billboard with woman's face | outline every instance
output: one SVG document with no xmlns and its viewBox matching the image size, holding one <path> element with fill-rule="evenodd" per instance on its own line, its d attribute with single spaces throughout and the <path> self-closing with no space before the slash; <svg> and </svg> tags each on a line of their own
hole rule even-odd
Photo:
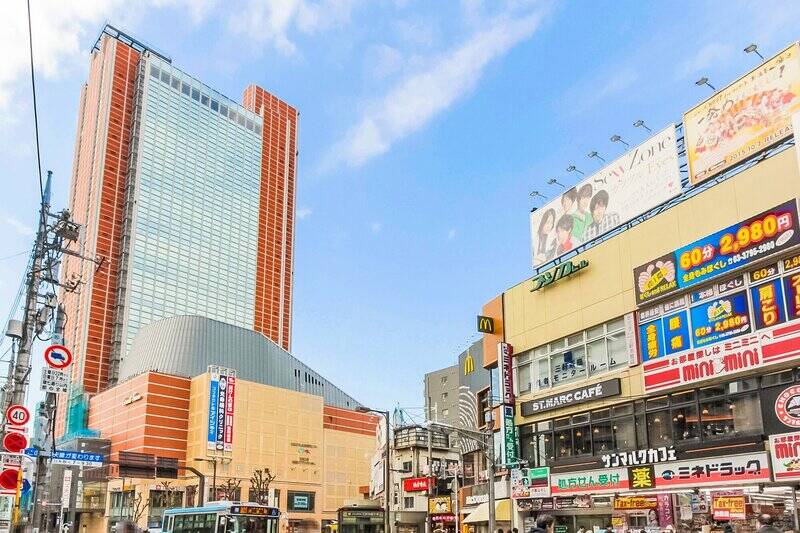
<svg viewBox="0 0 800 533">
<path fill-rule="evenodd" d="M 680 194 L 681 187 L 674 123 L 637 146 L 630 149 L 622 156 L 530 214 L 532 242 L 532 261 L 534 268 L 554 260 L 579 246 L 605 234 L 636 217 Z"/>
</svg>

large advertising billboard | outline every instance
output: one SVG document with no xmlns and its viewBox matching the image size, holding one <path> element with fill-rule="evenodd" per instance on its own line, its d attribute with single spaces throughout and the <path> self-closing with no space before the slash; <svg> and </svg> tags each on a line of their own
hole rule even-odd
<svg viewBox="0 0 800 533">
<path fill-rule="evenodd" d="M 556 259 L 580 245 L 604 234 L 680 194 L 681 188 L 675 129 L 674 123 L 582 181 L 530 215 L 533 266 L 537 267 Z"/>
<path fill-rule="evenodd" d="M 762 64 L 684 114 L 684 135 L 691 183 L 696 184 L 715 176 L 734 165 L 755 155 L 774 144 L 792 135 L 792 115 L 800 109 L 800 50 L 796 42 L 777 55 Z"/>
<path fill-rule="evenodd" d="M 723 229 L 634 269 L 634 276 L 636 300 L 639 305 L 711 279 L 797 245 L 800 241 L 796 200 L 790 200 L 778 206 Z"/>
<path fill-rule="evenodd" d="M 208 371 L 210 376 L 209 391 L 208 423 L 207 440 L 207 450 L 217 452 L 231 452 L 233 443 L 234 404 L 235 400 L 236 376 L 236 370 L 215 366 L 209 366 Z"/>
<path fill-rule="evenodd" d="M 639 312 L 639 341 L 642 357 L 645 393 L 655 393 L 681 386 L 694 385 L 709 379 L 739 374 L 789 361 L 800 356 L 800 257 L 796 254 L 770 264 L 762 265 L 722 282 L 710 283 L 679 297 Z"/>
</svg>

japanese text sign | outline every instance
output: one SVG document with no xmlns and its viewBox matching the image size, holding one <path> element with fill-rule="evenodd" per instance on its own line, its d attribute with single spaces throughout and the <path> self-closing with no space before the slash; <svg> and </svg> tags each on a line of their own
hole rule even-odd
<svg viewBox="0 0 800 533">
<path fill-rule="evenodd" d="M 790 248 L 800 242 L 800 231 L 798 227 L 798 212 L 795 200 L 791 200 L 739 223 L 730 226 L 634 269 L 636 300 L 640 304 L 676 291 L 702 283 L 730 271 Z"/>
<path fill-rule="evenodd" d="M 624 469 L 610 469 L 558 474 L 550 474 L 551 491 L 552 495 L 591 493 L 611 493 L 623 491 L 628 489 L 628 470 Z"/>
<path fill-rule="evenodd" d="M 770 481 L 770 470 L 767 453 L 762 452 L 752 454 L 706 458 L 697 460 L 658 464 L 654 466 L 655 474 L 655 485 L 659 488 L 692 488 L 700 486 L 717 485 L 739 485 L 743 483 Z"/>
<path fill-rule="evenodd" d="M 800 51 L 797 44 L 793 44 L 776 56 L 764 62 L 741 78 L 719 91 L 684 115 L 684 135 L 691 182 L 697 184 L 751 157 L 792 134 L 792 114 L 800 109 Z"/>
<path fill-rule="evenodd" d="M 772 435 L 769 437 L 772 460 L 773 473 L 775 481 L 792 480 L 800 479 L 800 432 L 795 432 Z"/>
</svg>

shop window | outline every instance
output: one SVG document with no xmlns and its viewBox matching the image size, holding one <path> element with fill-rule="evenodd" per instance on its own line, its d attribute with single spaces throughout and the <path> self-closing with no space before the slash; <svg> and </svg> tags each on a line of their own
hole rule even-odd
<svg viewBox="0 0 800 533">
<path fill-rule="evenodd" d="M 654 447 L 667 446 L 672 444 L 671 422 L 669 418 L 670 414 L 668 410 L 652 412 L 647 413 L 647 426 L 648 440 L 650 447 Z"/>
<path fill-rule="evenodd" d="M 404 508 L 407 509 L 413 509 L 414 507 L 414 497 L 404 497 Z"/>
<path fill-rule="evenodd" d="M 614 424 L 609 420 L 604 421 L 593 422 L 592 427 L 592 436 L 595 453 L 607 453 L 615 448 L 612 428 Z"/>
<path fill-rule="evenodd" d="M 608 370 L 608 359 L 605 339 L 599 339 L 592 342 L 588 343 L 586 348 L 589 371 L 591 375 L 604 372 Z"/>
<path fill-rule="evenodd" d="M 587 425 L 575 427 L 572 431 L 573 441 L 573 450 L 575 455 L 590 455 L 592 451 L 591 430 L 588 424 Z"/>
<path fill-rule="evenodd" d="M 760 407 L 758 395 L 754 393 L 745 394 L 702 401 L 700 405 L 703 437 L 709 439 L 729 437 L 735 435 L 755 434 L 761 432 L 762 424 Z"/>
<path fill-rule="evenodd" d="M 582 347 L 578 348 L 573 348 L 552 356 L 553 384 L 556 385 L 581 379 L 586 377 L 585 349 Z"/>
<path fill-rule="evenodd" d="M 636 431 L 633 416 L 626 416 L 628 417 L 614 419 L 612 427 L 614 439 L 614 449 L 625 450 L 637 448 L 636 441 Z"/>
<path fill-rule="evenodd" d="M 697 407 L 694 403 L 672 408 L 672 434 L 676 440 L 683 440 L 698 439 L 700 436 L 700 426 L 697 414 Z"/>
<path fill-rule="evenodd" d="M 794 380 L 794 370 L 786 370 L 786 371 L 770 374 L 762 376 L 762 387 L 767 387 L 775 385 L 792 383 Z"/>
<path fill-rule="evenodd" d="M 573 456 L 571 439 L 572 437 L 572 429 L 565 429 L 563 430 L 556 430 L 555 432 L 556 458 L 560 459 Z"/>
<path fill-rule="evenodd" d="M 554 446 L 553 433 L 548 432 L 538 434 L 537 441 L 537 457 L 539 466 L 543 466 L 547 464 L 547 462 L 555 459 L 555 450 Z"/>
</svg>

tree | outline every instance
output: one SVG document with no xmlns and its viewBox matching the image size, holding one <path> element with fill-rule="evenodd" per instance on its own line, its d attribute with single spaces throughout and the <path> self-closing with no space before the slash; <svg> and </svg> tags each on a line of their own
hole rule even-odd
<svg viewBox="0 0 800 533">
<path fill-rule="evenodd" d="M 216 487 L 216 493 L 218 494 L 222 493 L 224 495 L 224 499 L 231 501 L 237 500 L 239 492 L 240 492 L 241 480 L 237 479 L 227 478 L 224 483 Z"/>
<path fill-rule="evenodd" d="M 272 473 L 268 467 L 264 469 L 255 469 L 250 479 L 250 491 L 256 496 L 254 501 L 251 495 L 250 500 L 265 505 L 269 503 L 269 491 L 271 483 L 275 480 L 276 475 Z"/>
<path fill-rule="evenodd" d="M 134 490 L 134 493 L 131 501 L 131 505 L 133 516 L 133 520 L 138 523 L 148 508 L 150 502 L 143 497 L 142 493 Z"/>
</svg>

